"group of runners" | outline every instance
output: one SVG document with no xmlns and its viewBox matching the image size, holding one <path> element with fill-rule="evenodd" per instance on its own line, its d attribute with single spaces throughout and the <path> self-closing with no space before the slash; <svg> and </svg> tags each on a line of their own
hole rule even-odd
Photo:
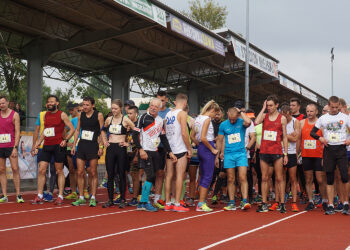
<svg viewBox="0 0 350 250">
<path fill-rule="evenodd" d="M 38 164 L 37 194 L 32 204 L 40 204 L 53 200 L 54 185 L 57 179 L 58 193 L 54 203 L 59 206 L 67 200 L 74 200 L 71 204 L 76 207 L 88 203 L 92 208 L 97 206 L 96 194 L 98 185 L 98 159 L 105 153 L 108 200 L 102 204 L 103 208 L 118 206 L 123 209 L 126 205 L 135 206 L 137 210 L 155 212 L 160 209 L 165 211 L 186 212 L 194 205 L 199 212 L 211 212 L 219 197 L 226 204 L 223 209 L 227 211 L 236 210 L 238 203 L 241 210 L 249 210 L 253 203 L 258 203 L 257 213 L 278 210 L 282 213 L 287 213 L 286 202 L 291 198 L 291 211 L 298 212 L 297 199 L 305 200 L 307 212 L 320 206 L 328 216 L 337 212 L 349 215 L 350 173 L 349 161 L 350 129 L 350 117 L 345 101 L 335 96 L 330 97 L 320 116 L 316 104 L 306 105 L 306 116 L 300 113 L 300 101 L 293 97 L 289 103 L 279 103 L 277 96 L 270 95 L 264 103 L 260 112 L 256 117 L 253 110 L 245 110 L 243 101 L 237 101 L 225 111 L 213 100 L 206 103 L 198 115 L 190 117 L 187 94 L 177 93 L 172 110 L 167 107 L 168 99 L 166 91 L 159 91 L 156 97 L 150 101 L 147 112 L 139 116 L 138 109 L 130 99 L 124 104 L 119 100 L 112 100 L 110 115 L 106 117 L 95 109 L 95 100 L 91 97 L 85 97 L 81 105 L 75 104 L 70 105 L 68 115 L 60 110 L 58 97 L 51 95 L 47 98 L 46 109 L 38 115 L 31 153 L 37 156 Z M 7 202 L 6 158 L 10 159 L 18 204 L 24 202 L 20 192 L 20 179 L 18 167 L 18 147 L 20 139 L 20 126 L 19 115 L 9 108 L 7 96 L 0 96 L 0 178 L 2 193 L 0 203 Z M 64 165 L 69 168 L 69 181 L 72 192 L 64 197 L 65 180 Z M 131 199 L 127 202 L 127 183 L 132 186 Z M 47 193 L 46 182 L 48 168 L 50 173 L 50 189 Z M 225 112 L 228 120 L 222 121 Z"/>
</svg>

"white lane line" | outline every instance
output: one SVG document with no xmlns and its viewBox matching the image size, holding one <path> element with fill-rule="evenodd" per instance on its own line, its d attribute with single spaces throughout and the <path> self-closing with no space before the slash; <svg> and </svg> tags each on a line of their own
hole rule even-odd
<svg viewBox="0 0 350 250">
<path fill-rule="evenodd" d="M 350 245 L 345 249 L 346 250 L 350 250 Z"/>
<path fill-rule="evenodd" d="M 222 210 L 218 211 L 192 216 L 179 219 L 165 222 L 137 228 L 135 228 L 119 232 L 101 236 L 79 241 L 66 244 L 57 246 L 51 248 L 47 248 L 46 250 L 50 250 L 55 249 L 66 247 L 80 244 L 88 242 L 106 238 L 115 236 L 128 233 L 131 232 L 143 230 L 156 227 L 170 224 L 187 220 L 200 217 L 214 214 L 222 212 L 225 212 Z"/>
<path fill-rule="evenodd" d="M 3 202 L 5 203 L 0 203 L 0 205 L 9 204 L 18 203 L 16 202 Z"/>
<path fill-rule="evenodd" d="M 82 217 L 70 219 L 55 221 L 47 222 L 36 224 L 29 225 L 25 226 L 16 227 L 12 228 L 0 229 L 0 232 L 11 231 L 16 230 L 29 228 L 47 225 L 61 223 L 74 221 L 87 219 L 105 216 L 118 214 L 123 213 L 138 211 L 135 209 L 133 210 L 129 210 L 116 212 L 101 214 L 97 214 L 95 215 Z"/>
<path fill-rule="evenodd" d="M 71 206 L 65 205 L 67 206 L 62 206 L 54 207 L 44 208 L 29 210 L 18 211 L 12 212 L 0 213 L 0 216 L 4 215 L 17 214 L 22 213 L 33 212 L 40 211 L 49 210 L 62 208 L 73 207 Z"/>
<path fill-rule="evenodd" d="M 298 216 L 307 212 L 308 211 L 302 211 L 302 212 L 289 216 L 279 220 L 273 222 L 262 226 L 248 231 L 231 237 L 204 247 L 203 247 L 198 250 L 205 250 L 219 245 L 224 243 L 241 237 L 246 235 L 260 230 L 271 226 L 281 222 L 292 218 Z"/>
</svg>

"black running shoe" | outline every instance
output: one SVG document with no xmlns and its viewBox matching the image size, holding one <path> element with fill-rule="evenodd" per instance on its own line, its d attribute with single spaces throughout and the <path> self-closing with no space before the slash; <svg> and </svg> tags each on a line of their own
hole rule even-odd
<svg viewBox="0 0 350 250">
<path fill-rule="evenodd" d="M 280 213 L 286 213 L 287 212 L 286 209 L 285 205 L 286 204 L 282 203 L 280 205 Z"/>
<path fill-rule="evenodd" d="M 327 211 L 328 207 L 328 206 L 327 202 L 323 202 L 322 205 L 323 210 L 326 211 Z"/>
<path fill-rule="evenodd" d="M 114 207 L 114 205 L 113 201 L 108 201 L 102 205 L 102 208 Z"/>
<path fill-rule="evenodd" d="M 313 202 L 309 202 L 306 208 L 304 209 L 307 211 L 312 211 L 315 207 Z"/>
<path fill-rule="evenodd" d="M 331 215 L 335 214 L 334 207 L 332 206 L 328 206 L 327 211 L 326 210 L 325 215 Z"/>
<path fill-rule="evenodd" d="M 342 209 L 342 214 L 347 215 L 349 215 L 350 214 L 349 211 L 349 204 L 344 204 L 343 211 Z"/>
<path fill-rule="evenodd" d="M 119 203 L 119 208 L 125 208 L 126 205 L 126 201 L 125 200 L 121 200 L 120 205 Z"/>
<path fill-rule="evenodd" d="M 264 203 L 260 205 L 256 211 L 257 212 L 263 213 L 264 212 L 268 212 L 269 211 L 266 204 Z"/>
</svg>

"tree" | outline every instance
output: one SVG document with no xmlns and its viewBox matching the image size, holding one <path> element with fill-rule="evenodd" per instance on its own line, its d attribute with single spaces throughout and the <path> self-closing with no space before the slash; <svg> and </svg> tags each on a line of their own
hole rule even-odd
<svg viewBox="0 0 350 250">
<path fill-rule="evenodd" d="M 226 20 L 228 13 L 226 6 L 221 6 L 213 0 L 204 0 L 203 4 L 201 0 L 190 0 L 189 2 L 190 12 L 184 12 L 184 14 L 197 22 L 211 30 L 222 28 L 226 24 Z"/>
</svg>

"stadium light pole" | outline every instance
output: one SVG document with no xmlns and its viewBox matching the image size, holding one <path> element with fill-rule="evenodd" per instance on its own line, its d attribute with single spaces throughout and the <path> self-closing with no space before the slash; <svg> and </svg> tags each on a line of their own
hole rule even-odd
<svg viewBox="0 0 350 250">
<path fill-rule="evenodd" d="M 249 109 L 249 0 L 246 0 L 246 46 L 245 65 L 245 108 L 248 109 Z"/>
<path fill-rule="evenodd" d="M 334 94 L 334 80 L 333 69 L 334 53 L 334 46 L 331 50 L 331 93 L 333 97 Z"/>
</svg>

